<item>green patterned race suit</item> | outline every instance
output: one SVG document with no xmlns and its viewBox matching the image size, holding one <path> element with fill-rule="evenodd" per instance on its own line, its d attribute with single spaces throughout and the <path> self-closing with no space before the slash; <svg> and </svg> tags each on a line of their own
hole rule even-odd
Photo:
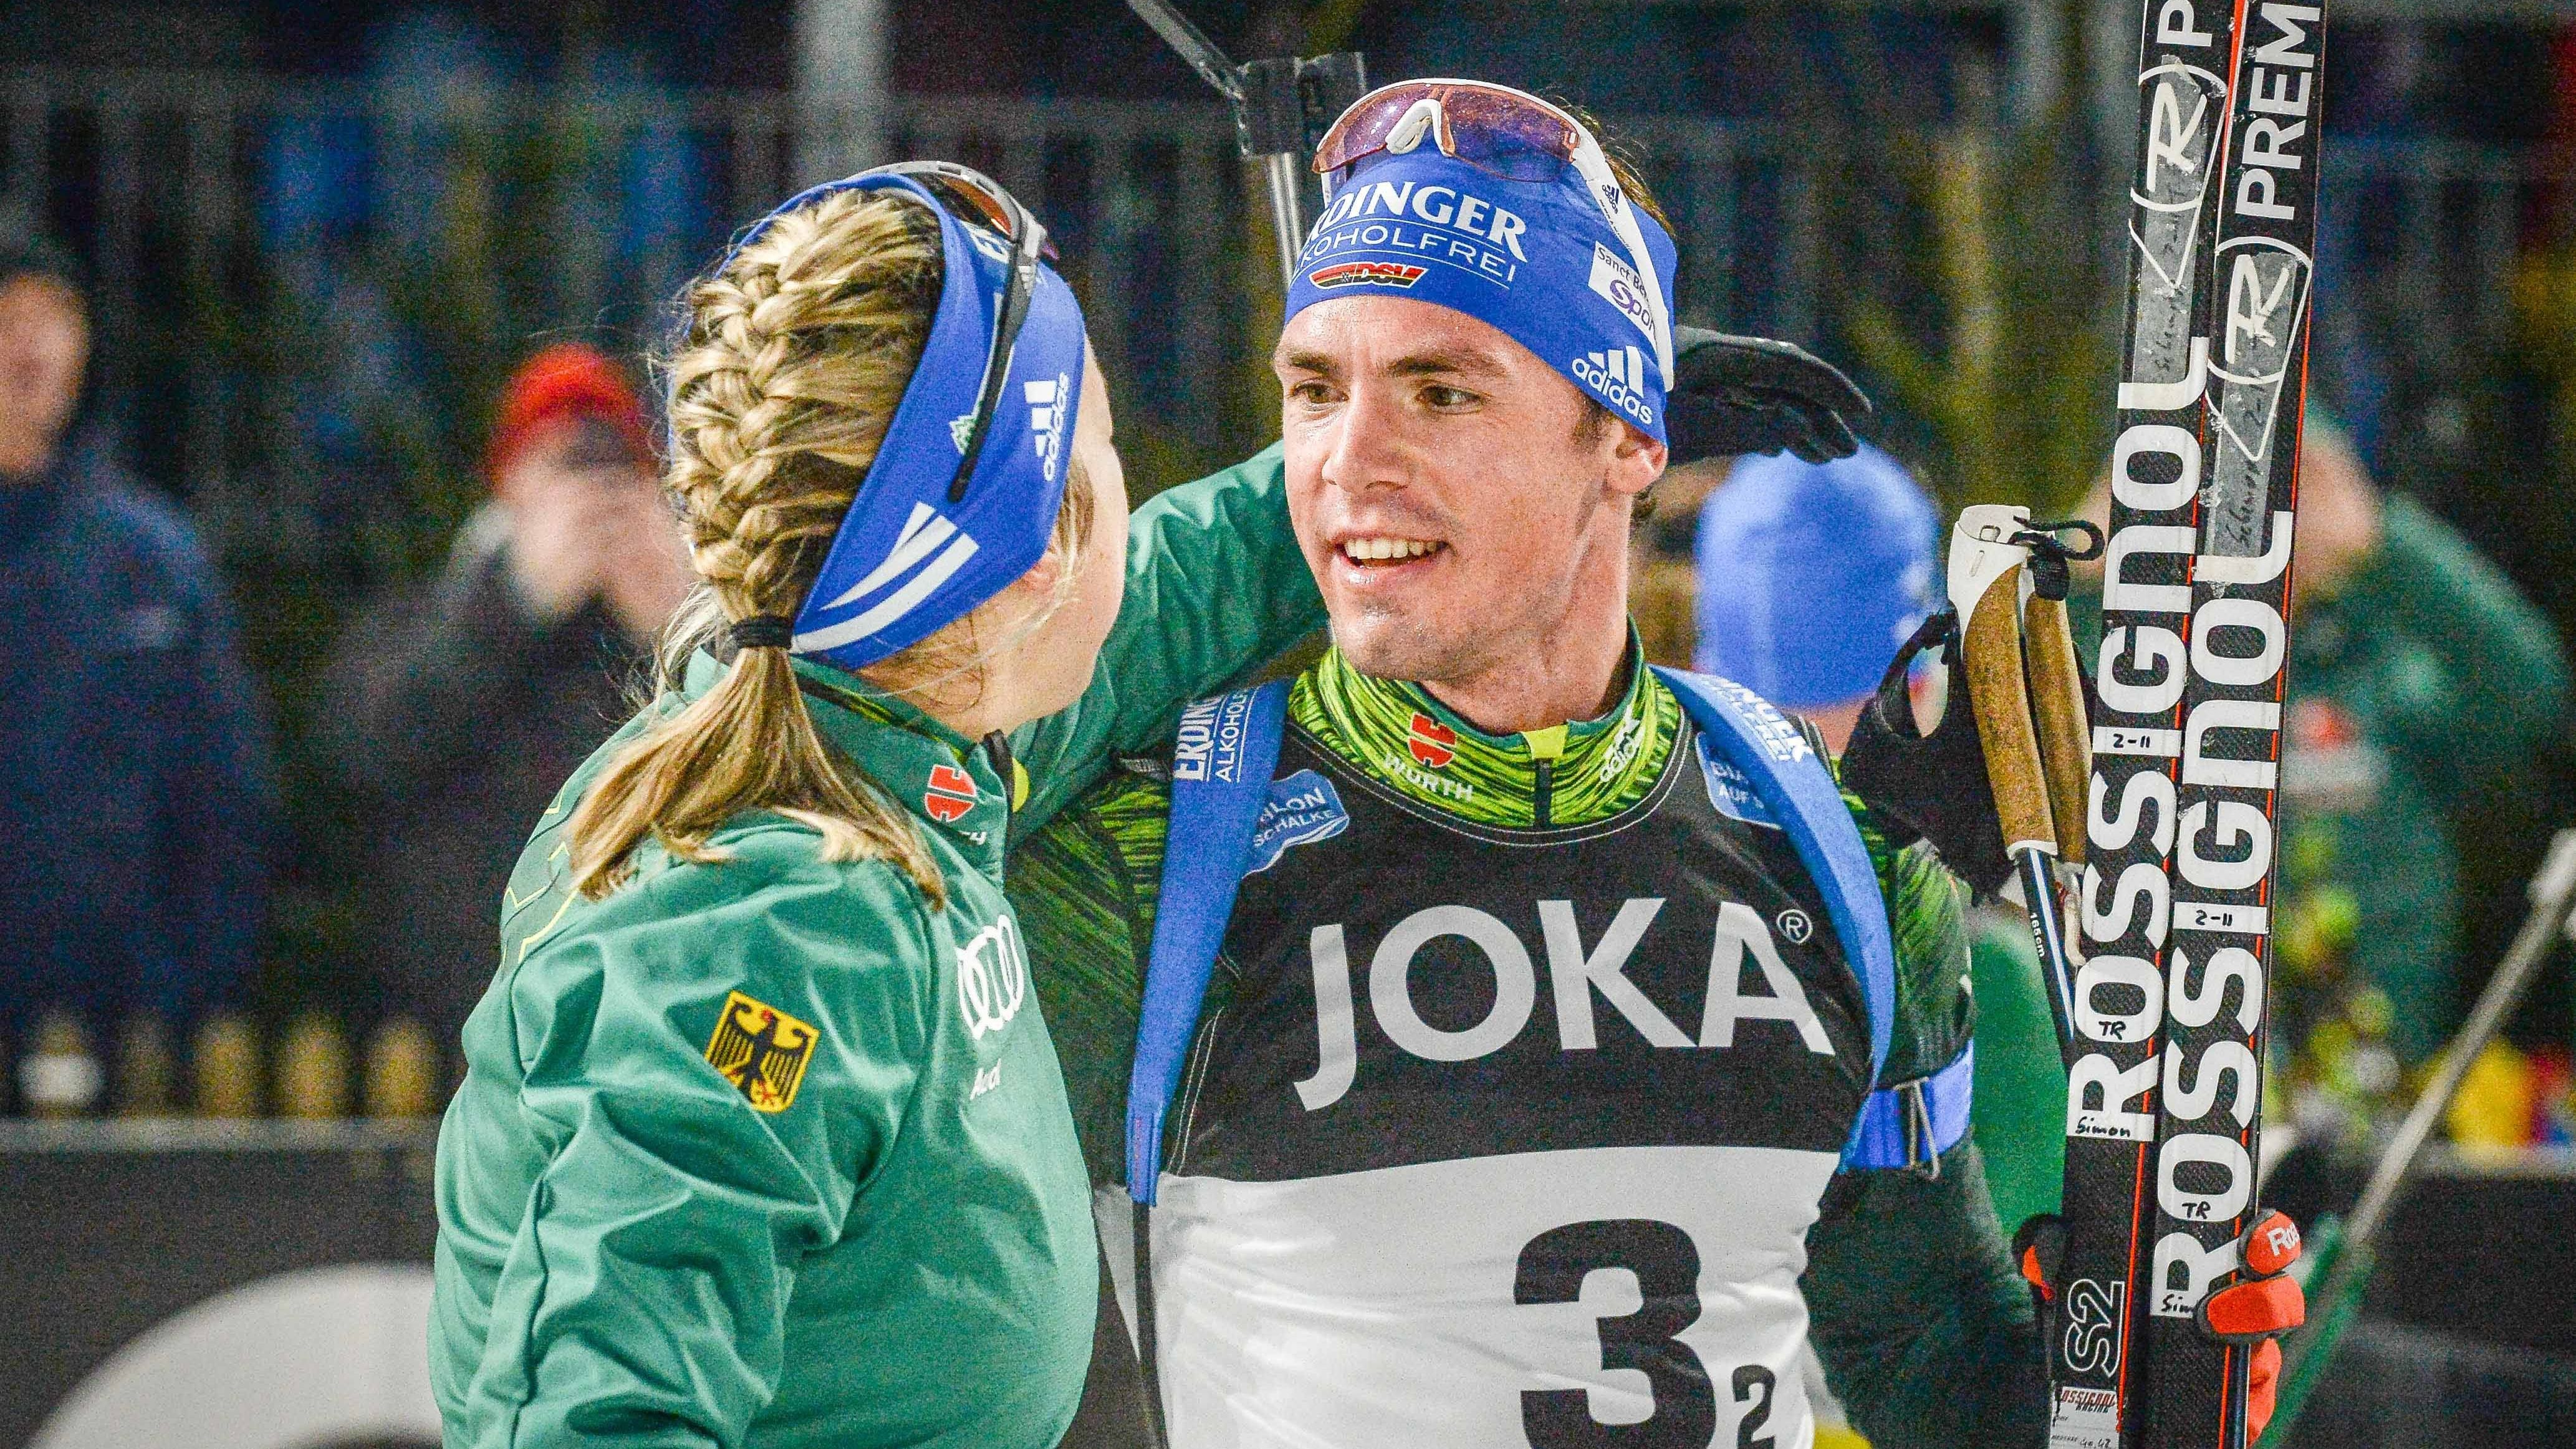
<svg viewBox="0 0 2576 1449">
<path fill-rule="evenodd" d="M 2035 1445 L 2041 1436 L 2038 1362 L 2025 1292 L 2009 1268 L 1975 1146 L 1966 1142 L 1943 1157 L 1938 1178 L 1907 1172 L 1841 1173 L 1826 1192 L 1803 1286 L 1813 1314 L 1812 1334 L 1835 1390 L 1879 1449 L 1919 1445 Z M 1013 852 L 1007 888 L 1028 936 L 1040 998 L 1059 1047 L 1079 1134 L 1095 1183 L 1123 1181 L 1123 1120 L 1135 1028 L 1162 869 L 1170 794 L 1157 762 L 1139 761 L 1101 781 Z M 1514 829 L 1578 826 L 1627 812 L 1654 789 L 1684 731 L 1679 700 L 1640 668 L 1615 707 L 1599 718 L 1523 735 L 1487 736 L 1417 687 L 1358 675 L 1335 650 L 1293 683 L 1290 720 L 1328 752 L 1413 801 L 1480 826 Z M 1881 1083 L 1927 1076 L 1955 1058 L 1972 1028 L 1963 888 L 1924 846 L 1893 852 L 1851 801 L 1891 904 L 1900 976 L 1894 1038 Z M 1225 1010 L 1229 974 L 1219 971 L 1202 1020 Z"/>
</svg>

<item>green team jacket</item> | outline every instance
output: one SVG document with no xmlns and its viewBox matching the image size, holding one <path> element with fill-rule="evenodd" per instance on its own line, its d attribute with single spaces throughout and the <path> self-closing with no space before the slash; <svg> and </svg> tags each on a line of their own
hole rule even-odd
<svg viewBox="0 0 2576 1449">
<path fill-rule="evenodd" d="M 1082 1390 L 1099 1280 L 1087 1187 L 1055 1055 L 1001 883 L 1006 829 L 1042 819 L 1101 773 L 1114 751 L 1148 748 L 1177 709 L 1311 631 L 1322 612 L 1288 525 L 1276 452 L 1146 503 L 1131 524 L 1125 606 L 1091 687 L 1073 708 L 1015 734 L 1009 763 L 835 670 L 798 663 L 817 728 L 919 821 L 950 894 L 938 910 L 892 865 L 821 861 L 814 831 L 778 816 L 749 815 L 715 837 L 730 862 L 692 866 L 643 849 L 636 881 L 595 903 L 570 892 L 562 822 L 591 779 L 645 719 L 682 701 L 661 699 L 575 773 L 537 826 L 504 900 L 501 969 L 463 1033 L 469 1072 L 440 1132 L 432 1379 L 450 1449 L 552 1446 L 932 1446 L 1049 1449 L 1070 1421 Z M 680 696 L 703 694 L 718 668 L 702 656 Z"/>
<path fill-rule="evenodd" d="M 2008 1234 L 2031 1216 L 2061 1211 L 2064 1173 L 2067 1073 L 2056 1037 L 2049 996 L 2025 915 L 2007 902 L 1989 900 L 1971 908 L 1968 917 L 1977 1047 L 1974 1075 L 1974 1137 L 1986 1164 L 1989 1188 L 1999 1222 Z"/>
<path fill-rule="evenodd" d="M 2023 1449 L 2043 1439 L 2041 1365 L 2026 1291 L 2011 1269 L 1973 1140 L 1944 1156 L 1938 1178 L 1900 1171 L 1841 1173 L 1826 1193 L 1802 1285 L 1813 1316 L 1811 1334 L 1837 1397 L 1878 1449 Z M 1028 936 L 1041 999 L 1063 1052 L 1067 1086 L 1094 1181 L 1122 1181 L 1126 1088 L 1160 882 L 1170 787 L 1150 768 L 1111 773 L 1013 850 L 1009 892 Z M 1291 718 L 1378 782 L 1423 805 L 1488 825 L 1527 828 L 1538 820 L 1538 761 L 1548 761 L 1547 819 L 1559 827 L 1609 818 L 1637 803 L 1653 786 L 1680 735 L 1680 701 L 1640 668 L 1620 704 L 1600 719 L 1515 737 L 1488 736 L 1417 687 L 1364 678 L 1331 652 L 1291 690 Z M 1898 956 L 1898 1011 L 1882 1084 L 1925 1077 L 1953 1060 L 1974 1027 L 1961 885 L 1925 846 L 1891 852 L 1856 800 L 1851 801 L 1890 903 Z M 1468 801 L 1432 793 L 1378 759 L 1404 760 L 1409 722 L 1417 710 L 1450 727 L 1457 739 L 1443 779 L 1470 782 Z"/>
</svg>

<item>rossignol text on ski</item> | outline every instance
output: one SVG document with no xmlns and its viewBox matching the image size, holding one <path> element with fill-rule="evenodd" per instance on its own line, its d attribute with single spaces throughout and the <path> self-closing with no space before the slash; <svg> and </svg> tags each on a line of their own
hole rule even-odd
<svg viewBox="0 0 2576 1449">
<path fill-rule="evenodd" d="M 2114 461 L 2088 831 L 2091 854 L 2077 910 L 2086 955 L 2073 991 L 2063 1293 L 2050 1338 L 2053 1449 L 2243 1445 L 2248 1351 L 2212 1338 L 2195 1320 L 2206 1297 L 2240 1267 L 2239 1236 L 2253 1216 L 2295 490 L 2313 266 L 2323 6 L 2258 1 L 2149 0 L 2143 11 L 2130 289 Z"/>
</svg>

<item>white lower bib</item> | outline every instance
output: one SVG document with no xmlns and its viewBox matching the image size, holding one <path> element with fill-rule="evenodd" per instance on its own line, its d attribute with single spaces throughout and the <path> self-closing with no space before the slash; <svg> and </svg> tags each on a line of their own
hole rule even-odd
<svg viewBox="0 0 2576 1449">
<path fill-rule="evenodd" d="M 1240 1182 L 1165 1174 L 1152 1217 L 1159 1375 L 1174 1449 L 1484 1449 L 1762 1445 L 1769 1449 L 1809 1449 L 1814 1429 L 1797 1365 L 1808 1322 L 1797 1284 L 1818 1202 L 1838 1163 L 1833 1153 L 1735 1146 L 1597 1148 L 1450 1160 L 1290 1181 Z M 1101 1199 L 1103 1233 L 1131 1325 L 1134 1321 L 1128 1199 L 1118 1191 Z"/>
</svg>

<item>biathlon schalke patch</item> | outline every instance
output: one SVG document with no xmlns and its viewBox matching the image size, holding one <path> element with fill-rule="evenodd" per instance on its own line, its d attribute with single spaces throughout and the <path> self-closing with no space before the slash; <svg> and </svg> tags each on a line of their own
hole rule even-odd
<svg viewBox="0 0 2576 1449">
<path fill-rule="evenodd" d="M 1310 768 L 1274 781 L 1255 824 L 1246 876 L 1267 871 L 1293 846 L 1318 842 L 1342 834 L 1349 826 L 1349 816 L 1332 781 Z"/>
<path fill-rule="evenodd" d="M 705 1053 L 707 1061 L 743 1093 L 754 1109 L 766 1113 L 783 1112 L 793 1103 L 818 1038 L 815 1027 L 736 991 L 729 994 Z"/>
</svg>

